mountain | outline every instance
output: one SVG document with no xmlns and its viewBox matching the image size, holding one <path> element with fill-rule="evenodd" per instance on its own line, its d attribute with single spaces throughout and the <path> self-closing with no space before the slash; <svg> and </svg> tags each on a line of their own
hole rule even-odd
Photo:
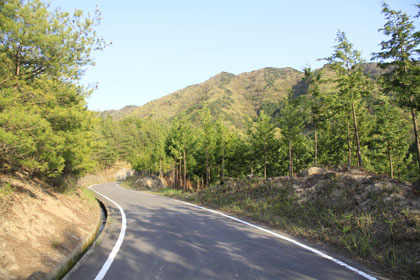
<svg viewBox="0 0 420 280">
<path fill-rule="evenodd" d="M 255 117 L 262 104 L 266 102 L 273 102 L 282 98 L 297 84 L 301 81 L 304 75 L 303 72 L 290 68 L 271 68 L 271 67 L 237 75 L 225 72 L 221 72 L 202 83 L 190 86 L 158 99 L 152 101 L 140 107 L 128 106 L 120 110 L 113 110 L 101 112 L 101 116 L 108 115 L 117 120 L 127 117 L 151 118 L 155 120 L 163 121 L 167 121 L 182 112 L 186 112 L 194 117 L 194 113 L 202 107 L 204 103 L 207 103 L 213 114 L 217 116 L 223 116 L 226 121 L 231 123 L 236 127 L 243 128 L 248 117 Z"/>
<path fill-rule="evenodd" d="M 152 101 L 142 106 L 127 106 L 119 110 L 103 111 L 101 115 L 110 115 L 113 119 L 118 120 L 128 117 L 150 118 L 159 121 L 168 121 L 182 112 L 187 112 L 194 120 L 197 116 L 197 112 L 206 102 L 214 116 L 221 116 L 228 123 L 239 129 L 245 128 L 247 119 L 256 117 L 258 112 L 264 104 L 277 102 L 283 98 L 293 89 L 295 95 L 305 94 L 306 88 L 306 83 L 302 80 L 305 73 L 289 67 L 285 68 L 277 68 L 269 67 L 237 75 L 225 72 L 222 72 L 199 84 L 189 86 L 161 98 Z M 374 63 L 366 63 L 364 66 L 365 71 L 373 80 L 383 71 Z M 325 78 L 333 78 L 334 74 L 332 70 L 326 67 L 317 70 L 322 70 Z M 324 89 L 329 91 L 333 88 L 330 86 Z"/>
<path fill-rule="evenodd" d="M 107 116 L 108 114 L 111 118 L 116 119 L 121 119 L 132 113 L 139 106 L 133 105 L 128 105 L 118 110 L 106 110 L 99 113 L 100 116 L 103 117 Z"/>
</svg>

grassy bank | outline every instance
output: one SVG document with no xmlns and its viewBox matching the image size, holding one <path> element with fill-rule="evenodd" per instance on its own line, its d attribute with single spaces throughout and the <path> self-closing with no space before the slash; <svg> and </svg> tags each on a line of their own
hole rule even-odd
<svg viewBox="0 0 420 280">
<path fill-rule="evenodd" d="M 185 200 L 256 220 L 287 233 L 322 242 L 344 250 L 354 258 L 363 260 L 400 279 L 420 279 L 420 200 L 411 191 L 410 186 L 393 180 L 359 172 L 323 172 L 325 173 L 294 179 L 280 178 L 270 181 L 258 178 L 229 181 L 222 186 L 213 186 L 198 193 L 183 193 L 179 190 L 167 189 L 156 190 L 158 194 Z M 132 187 L 135 179 L 124 183 Z"/>
</svg>

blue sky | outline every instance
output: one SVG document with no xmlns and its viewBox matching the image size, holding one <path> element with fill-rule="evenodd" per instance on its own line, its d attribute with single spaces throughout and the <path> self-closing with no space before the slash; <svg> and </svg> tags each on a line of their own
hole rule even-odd
<svg viewBox="0 0 420 280">
<path fill-rule="evenodd" d="M 95 110 L 119 109 L 127 105 L 141 105 L 190 85 L 202 82 L 222 71 L 238 74 L 266 67 L 291 67 L 300 70 L 309 65 L 316 69 L 325 63 L 316 60 L 332 54 L 336 34 L 339 29 L 345 32 L 356 49 L 361 50 L 364 58 L 369 60 L 371 53 L 379 50 L 378 45 L 384 38 L 378 30 L 386 21 L 381 13 L 382 1 L 376 0 L 220 0 L 119 0 L 50 0 L 53 7 L 58 6 L 67 11 L 72 11 L 77 8 L 89 12 L 93 12 L 97 4 L 102 12 L 101 26 L 97 28 L 99 34 L 113 44 L 104 50 L 93 54 L 97 66 L 89 68 L 82 82 L 86 84 L 98 83 L 98 88 L 88 100 L 88 109 Z M 417 13 L 414 0 L 387 0 L 392 9 L 400 9 L 413 16 Z"/>
</svg>

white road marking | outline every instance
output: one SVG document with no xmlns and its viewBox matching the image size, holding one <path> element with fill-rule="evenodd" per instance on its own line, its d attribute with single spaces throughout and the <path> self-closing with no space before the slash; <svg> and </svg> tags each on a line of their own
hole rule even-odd
<svg viewBox="0 0 420 280">
<path fill-rule="evenodd" d="M 97 275 L 95 279 L 96 280 L 102 280 L 106 274 L 114 260 L 123 242 L 125 236 L 126 228 L 126 216 L 124 211 L 121 206 L 111 199 L 97 191 L 93 189 L 94 185 L 89 188 L 95 192 L 105 198 L 111 202 L 116 205 L 120 212 L 122 217 L 122 224 L 119 236 L 116 243 L 113 248 L 106 261 Z"/>
<path fill-rule="evenodd" d="M 355 273 L 360 275 L 365 278 L 371 280 L 377 280 L 377 278 L 357 269 L 357 268 L 353 267 L 320 251 L 290 238 L 274 232 L 256 225 L 250 223 L 229 215 L 210 209 L 200 206 L 183 201 L 171 198 L 161 196 L 127 189 L 120 187 L 118 184 L 117 187 L 126 191 L 129 191 L 162 198 L 169 199 L 200 209 L 225 217 L 246 225 L 267 233 L 271 235 L 294 244 L 311 252 L 329 260 Z"/>
</svg>

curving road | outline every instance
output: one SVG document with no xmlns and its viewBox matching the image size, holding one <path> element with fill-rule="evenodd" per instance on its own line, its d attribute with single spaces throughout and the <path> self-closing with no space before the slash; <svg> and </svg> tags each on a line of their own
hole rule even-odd
<svg viewBox="0 0 420 280">
<path fill-rule="evenodd" d="M 278 233 L 258 227 L 222 214 L 175 200 L 123 189 L 114 182 L 91 187 L 107 206 L 110 212 L 108 223 L 95 245 L 70 272 L 64 279 L 236 279 L 376 279 L 373 275 L 362 272 L 367 270 L 347 261 L 342 262 L 293 240 L 289 240 Z"/>
</svg>

